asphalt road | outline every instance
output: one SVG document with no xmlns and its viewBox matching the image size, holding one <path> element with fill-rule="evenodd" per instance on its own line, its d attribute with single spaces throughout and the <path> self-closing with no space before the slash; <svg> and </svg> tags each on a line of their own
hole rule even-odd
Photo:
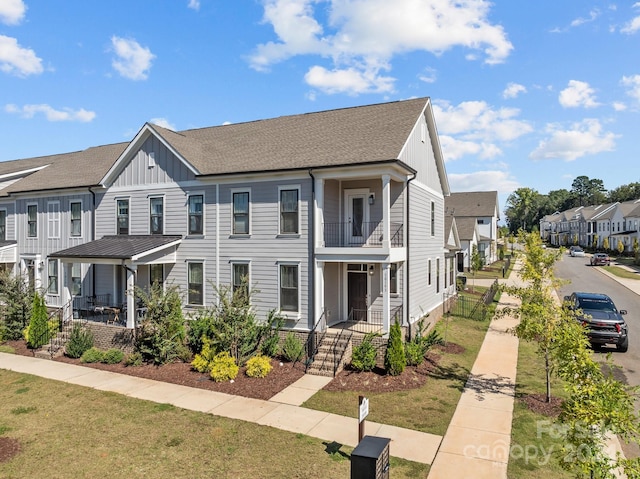
<svg viewBox="0 0 640 479">
<path fill-rule="evenodd" d="M 640 297 L 619 283 L 598 271 L 599 267 L 590 267 L 589 262 L 589 257 L 570 257 L 567 253 L 556 265 L 556 277 L 571 280 L 570 284 L 564 286 L 557 291 L 561 300 L 567 295 L 574 291 L 605 293 L 611 297 L 619 310 L 627 310 L 628 314 L 624 316 L 629 328 L 629 350 L 625 353 L 619 353 L 613 346 L 604 348 L 596 353 L 604 362 L 604 355 L 611 352 L 613 362 L 622 368 L 615 373 L 616 377 L 628 384 L 636 386 L 640 385 Z"/>
</svg>

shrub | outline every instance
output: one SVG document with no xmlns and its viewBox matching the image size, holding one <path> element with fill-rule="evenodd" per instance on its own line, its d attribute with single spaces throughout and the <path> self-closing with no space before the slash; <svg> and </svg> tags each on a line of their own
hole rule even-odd
<svg viewBox="0 0 640 479">
<path fill-rule="evenodd" d="M 192 368 L 197 371 L 203 373 L 210 372 L 211 368 L 212 362 L 215 358 L 215 351 L 211 347 L 211 341 L 204 337 L 203 338 L 203 346 L 201 352 L 195 355 L 195 357 L 191 363 Z"/>
<path fill-rule="evenodd" d="M 406 364 L 410 366 L 415 366 L 419 365 L 423 362 L 424 358 L 424 354 L 423 349 L 421 344 L 417 342 L 412 341 L 405 343 L 405 348 Z"/>
<path fill-rule="evenodd" d="M 272 369 L 271 361 L 269 357 L 262 355 L 258 355 L 251 358 L 247 361 L 247 367 L 246 372 L 247 376 L 252 377 L 265 378 Z"/>
<path fill-rule="evenodd" d="M 123 361 L 124 357 L 124 353 L 121 349 L 113 348 L 104 352 L 102 362 L 108 364 L 117 364 Z"/>
<path fill-rule="evenodd" d="M 402 334 L 400 325 L 396 319 L 390 330 L 388 343 L 384 361 L 387 374 L 394 376 L 400 375 L 404 371 L 406 364 L 405 352 L 402 340 Z"/>
<path fill-rule="evenodd" d="M 301 342 L 295 335 L 293 332 L 289 332 L 286 336 L 282 349 L 282 353 L 285 359 L 290 362 L 294 362 L 301 359 L 304 351 L 304 348 Z"/>
<path fill-rule="evenodd" d="M 211 363 L 211 367 L 210 374 L 212 379 L 217 382 L 233 380 L 237 376 L 239 369 L 233 357 L 231 357 L 230 353 L 225 351 L 217 354 Z"/>
<path fill-rule="evenodd" d="M 377 333 L 367 333 L 363 339 L 362 343 L 353 349 L 351 365 L 356 371 L 370 371 L 374 369 L 376 365 L 377 352 L 372 341 L 374 337 L 379 336 Z"/>
<path fill-rule="evenodd" d="M 104 352 L 97 348 L 93 347 L 83 353 L 80 359 L 81 363 L 91 363 L 102 362 L 104 357 Z"/>
<path fill-rule="evenodd" d="M 284 318 L 276 313 L 275 310 L 271 310 L 268 315 L 267 320 L 262 329 L 262 340 L 260 348 L 262 354 L 270 357 L 274 357 L 278 354 L 279 348 L 279 338 L 280 340 L 279 332 L 284 324 Z"/>
<path fill-rule="evenodd" d="M 124 361 L 125 366 L 140 366 L 143 364 L 143 360 L 142 355 L 138 352 L 133 352 L 125 356 Z"/>
<path fill-rule="evenodd" d="M 0 271 L 0 337 L 5 340 L 18 340 L 23 338 L 23 331 L 28 324 L 31 316 L 31 309 L 33 305 L 33 292 L 27 283 L 21 275 L 14 275 L 9 269 Z"/>
<path fill-rule="evenodd" d="M 50 341 L 50 335 L 47 312 L 43 297 L 36 292 L 34 296 L 33 303 L 29 325 L 25 331 L 25 338 L 29 348 L 38 348 Z"/>
<path fill-rule="evenodd" d="M 86 351 L 92 347 L 94 343 L 94 338 L 92 332 L 81 326 L 80 324 L 76 323 L 74 325 L 70 335 L 69 340 L 65 347 L 65 355 L 72 358 L 80 358 L 84 353 Z"/>
<path fill-rule="evenodd" d="M 209 309 L 202 309 L 193 315 L 188 324 L 189 325 L 187 333 L 187 344 L 190 350 L 195 354 L 200 353 L 204 348 L 203 338 L 210 338 L 214 336 L 214 328 L 213 311 Z"/>
</svg>

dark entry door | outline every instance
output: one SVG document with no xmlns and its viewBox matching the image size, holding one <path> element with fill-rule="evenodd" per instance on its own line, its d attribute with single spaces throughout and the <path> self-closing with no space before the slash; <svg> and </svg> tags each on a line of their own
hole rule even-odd
<svg viewBox="0 0 640 479">
<path fill-rule="evenodd" d="M 358 272 L 350 271 L 348 274 L 348 311 L 353 312 L 352 319 L 356 321 L 367 321 L 367 272 Z"/>
</svg>

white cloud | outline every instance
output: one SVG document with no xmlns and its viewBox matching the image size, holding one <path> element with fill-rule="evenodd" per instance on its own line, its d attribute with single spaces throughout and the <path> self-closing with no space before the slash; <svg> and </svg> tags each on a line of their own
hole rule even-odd
<svg viewBox="0 0 640 479">
<path fill-rule="evenodd" d="M 136 41 L 132 39 L 126 39 L 115 36 L 111 38 L 112 45 L 117 56 L 112 62 L 113 68 L 119 72 L 124 77 L 133 80 L 145 80 L 148 76 L 148 71 L 151 67 L 152 61 L 155 57 L 147 47 L 143 47 Z"/>
<path fill-rule="evenodd" d="M 633 18 L 628 22 L 620 29 L 621 33 L 629 34 L 633 34 L 640 30 L 640 15 Z M 632 7 L 637 9 L 640 8 L 640 2 L 636 2 Z"/>
<path fill-rule="evenodd" d="M 91 121 L 97 116 L 95 112 L 83 109 L 75 110 L 68 108 L 64 108 L 61 110 L 57 110 L 46 104 L 29 104 L 22 107 L 12 104 L 7 104 L 4 109 L 8 113 L 17 114 L 24 118 L 30 119 L 39 113 L 43 114 L 47 120 L 52 122 L 67 121 L 74 121 L 86 123 Z"/>
<path fill-rule="evenodd" d="M 34 74 L 39 74 L 43 72 L 42 61 L 33 50 L 21 47 L 15 38 L 0 35 L 0 71 L 22 77 Z"/>
<path fill-rule="evenodd" d="M 571 27 L 575 27 L 588 23 L 592 22 L 600 16 L 600 12 L 598 9 L 594 9 L 589 12 L 589 16 L 588 18 L 580 17 L 572 21 L 570 25 Z"/>
<path fill-rule="evenodd" d="M 16 25 L 20 23 L 23 19 L 27 8 L 22 0 L 2 0 L 0 3 L 0 22 L 9 25 Z"/>
<path fill-rule="evenodd" d="M 151 118 L 150 123 L 154 124 L 167 129 L 174 131 L 176 131 L 176 129 L 174 125 L 169 122 L 170 121 L 165 118 Z"/>
<path fill-rule="evenodd" d="M 638 101 L 640 101 L 640 75 L 636 75 L 628 76 L 623 76 L 621 81 L 622 85 L 628 87 L 627 92 L 628 95 Z"/>
<path fill-rule="evenodd" d="M 510 82 L 505 89 L 502 94 L 503 98 L 508 99 L 512 98 L 516 98 L 520 93 L 526 93 L 527 91 L 526 87 L 520 84 Z"/>
<path fill-rule="evenodd" d="M 422 70 L 424 71 L 418 75 L 418 78 L 422 81 L 426 83 L 435 83 L 437 79 L 437 73 L 435 69 L 428 67 Z"/>
<path fill-rule="evenodd" d="M 361 93 L 379 93 L 392 92 L 394 79 L 390 77 L 384 77 L 376 74 L 376 72 L 359 71 L 355 68 L 351 68 L 329 71 L 320 66 L 314 66 L 309 70 L 305 76 L 305 80 L 309 85 L 329 94 L 340 93 L 345 93 L 354 95 Z"/>
<path fill-rule="evenodd" d="M 198 0 L 189 0 L 188 7 L 189 8 L 198 11 L 200 8 L 200 1 Z"/>
<path fill-rule="evenodd" d="M 273 27 L 277 40 L 257 45 L 249 60 L 251 67 L 264 72 L 272 65 L 298 55 L 315 55 L 330 59 L 333 63 L 332 67 L 312 66 L 307 74 L 309 80 L 316 80 L 321 72 L 329 87 L 327 91 L 336 92 L 345 90 L 331 86 L 344 80 L 336 80 L 326 73 L 333 73 L 341 77 L 346 73 L 359 79 L 352 79 L 353 86 L 361 85 L 365 93 L 380 88 L 387 92 L 394 79 L 380 75 L 381 71 L 389 70 L 392 58 L 396 55 L 414 51 L 425 51 L 440 55 L 452 48 L 459 46 L 484 53 L 485 63 L 494 64 L 503 62 L 513 48 L 501 26 L 491 24 L 488 18 L 490 3 L 477 0 L 460 1 L 452 0 L 397 0 L 393 2 L 385 0 L 263 0 L 264 8 L 263 22 Z M 354 75 L 354 71 L 359 71 L 361 75 Z M 348 92 L 359 93 L 350 88 Z"/>
<path fill-rule="evenodd" d="M 548 124 L 546 130 L 548 138 L 539 142 L 538 146 L 529 156 L 532 160 L 559 159 L 567 161 L 572 161 L 584 156 L 614 150 L 616 145 L 615 139 L 620 136 L 610 132 L 604 132 L 600 122 L 596 119 L 584 119 L 583 121 L 572 125 L 570 129 L 564 129 L 558 124 Z"/>
<path fill-rule="evenodd" d="M 627 105 L 625 103 L 621 102 L 613 102 L 612 107 L 613 107 L 615 111 L 624 111 L 627 109 Z"/>
<path fill-rule="evenodd" d="M 580 107 L 591 108 L 599 106 L 599 104 L 595 99 L 595 91 L 588 83 L 575 80 L 569 80 L 568 87 L 561 91 L 559 97 L 559 102 L 563 107 L 568 108 Z"/>
<path fill-rule="evenodd" d="M 450 173 L 447 175 L 451 190 L 455 192 L 476 191 L 498 191 L 502 196 L 506 196 L 517 189 L 521 186 L 507 171 L 491 170 L 484 170 L 471 173 L 459 174 Z"/>
</svg>

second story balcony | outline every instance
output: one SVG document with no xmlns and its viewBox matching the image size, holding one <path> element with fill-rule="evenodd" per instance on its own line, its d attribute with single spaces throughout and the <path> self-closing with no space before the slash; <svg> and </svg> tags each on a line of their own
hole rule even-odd
<svg viewBox="0 0 640 479">
<path fill-rule="evenodd" d="M 324 247 L 383 247 L 385 244 L 383 225 L 382 221 L 368 222 L 357 222 L 349 221 L 347 222 L 338 222 L 324 223 L 323 226 L 324 236 Z M 404 231 L 403 224 L 390 222 L 390 247 L 404 247 Z"/>
</svg>

